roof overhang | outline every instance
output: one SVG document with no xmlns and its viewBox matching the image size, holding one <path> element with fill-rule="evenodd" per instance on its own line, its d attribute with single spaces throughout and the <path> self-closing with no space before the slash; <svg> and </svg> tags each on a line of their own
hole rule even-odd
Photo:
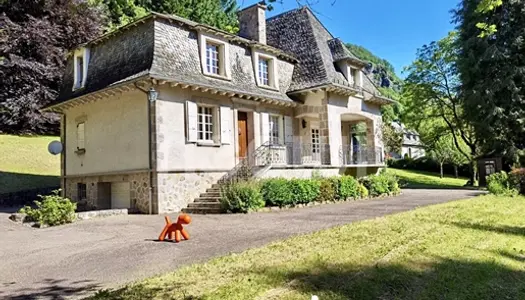
<svg viewBox="0 0 525 300">
<path fill-rule="evenodd" d="M 398 102 L 389 98 L 376 94 L 372 94 L 372 97 L 366 99 L 366 96 L 364 101 L 371 103 L 377 104 L 383 106 L 383 105 L 398 104 Z"/>
<path fill-rule="evenodd" d="M 352 96 L 357 94 L 362 93 L 362 90 L 356 87 L 349 86 L 331 83 L 325 84 L 305 89 L 298 90 L 294 91 L 288 93 L 288 95 L 301 95 L 303 96 L 308 94 L 312 94 L 316 93 L 320 91 L 325 92 L 331 92 L 342 95 L 347 96 Z"/>
<path fill-rule="evenodd" d="M 103 89 L 62 102 L 45 107 L 40 111 L 47 112 L 53 112 L 60 113 L 69 108 L 113 96 L 117 94 L 139 88 L 141 85 L 145 90 L 146 86 L 164 85 L 168 85 L 172 87 L 179 87 L 183 89 L 189 89 L 200 92 L 229 97 L 234 97 L 238 99 L 243 99 L 271 105 L 275 105 L 285 107 L 294 107 L 298 105 L 292 100 L 285 100 L 270 97 L 266 95 L 262 95 L 207 86 L 200 84 L 193 84 L 162 77 L 151 75 L 139 77 L 134 79 L 109 86 Z"/>
</svg>

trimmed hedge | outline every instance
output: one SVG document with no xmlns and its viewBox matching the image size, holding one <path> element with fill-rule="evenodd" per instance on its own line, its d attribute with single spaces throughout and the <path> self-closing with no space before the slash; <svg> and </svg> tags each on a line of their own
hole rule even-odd
<svg viewBox="0 0 525 300">
<path fill-rule="evenodd" d="M 265 203 L 260 192 L 260 188 L 258 184 L 254 182 L 241 182 L 237 183 L 234 183 L 223 188 L 222 191 L 221 203 L 224 210 L 234 213 L 244 213 L 264 207 Z"/>
<path fill-rule="evenodd" d="M 397 194 L 400 190 L 398 185 L 397 178 L 392 174 L 383 172 L 379 175 L 372 175 L 358 180 L 351 176 L 343 176 L 326 178 L 316 177 L 309 179 L 296 179 L 276 178 L 266 179 L 256 182 L 236 183 L 224 188 L 222 201 L 224 209 L 230 212 L 241 212 L 243 213 L 260 208 L 264 206 L 276 206 L 280 207 L 293 206 L 314 202 L 345 201 L 353 199 L 366 198 L 370 196 L 376 196 Z"/>
<path fill-rule="evenodd" d="M 429 157 L 422 157 L 415 159 L 407 158 L 395 160 L 393 159 L 387 159 L 387 166 L 399 169 L 415 170 L 431 172 L 440 173 L 440 168 L 439 163 Z M 470 177 L 470 172 L 469 165 L 465 164 L 458 167 L 458 175 L 462 177 Z M 444 174 L 455 176 L 454 167 L 451 163 L 444 163 L 443 168 Z"/>
</svg>

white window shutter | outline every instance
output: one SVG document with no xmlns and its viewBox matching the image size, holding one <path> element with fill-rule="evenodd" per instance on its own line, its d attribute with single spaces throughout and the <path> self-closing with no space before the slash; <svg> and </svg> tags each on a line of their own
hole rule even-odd
<svg viewBox="0 0 525 300">
<path fill-rule="evenodd" d="M 187 141 L 190 142 L 197 142 L 197 119 L 198 117 L 197 106 L 196 102 L 186 101 L 186 111 L 187 133 Z"/>
<path fill-rule="evenodd" d="M 269 114 L 267 113 L 260 113 L 261 125 L 261 139 L 262 143 L 266 143 L 269 142 L 270 138 L 269 127 Z"/>
<path fill-rule="evenodd" d="M 293 121 L 292 117 L 286 116 L 284 116 L 284 142 L 287 143 L 292 143 L 293 141 Z"/>
<path fill-rule="evenodd" d="M 80 123 L 78 124 L 77 125 L 77 149 L 85 149 L 85 123 Z"/>
<path fill-rule="evenodd" d="M 229 107 L 224 106 L 220 106 L 220 117 L 221 139 L 221 144 L 229 144 L 231 143 L 232 131 L 232 120 L 231 122 L 232 116 L 231 111 Z"/>
</svg>

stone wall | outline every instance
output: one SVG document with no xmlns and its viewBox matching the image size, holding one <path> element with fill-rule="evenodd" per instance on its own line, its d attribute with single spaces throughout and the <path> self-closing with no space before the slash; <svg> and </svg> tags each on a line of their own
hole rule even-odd
<svg viewBox="0 0 525 300">
<path fill-rule="evenodd" d="M 197 198 L 220 179 L 227 172 L 184 172 L 180 173 L 158 173 L 157 177 L 158 185 L 158 213 L 178 212 L 192 202 Z"/>
<path fill-rule="evenodd" d="M 95 208 L 105 206 L 105 203 L 101 203 L 102 199 L 99 199 L 98 194 L 98 183 L 129 182 L 130 184 L 130 199 L 131 205 L 130 209 L 143 213 L 149 213 L 149 173 L 147 172 L 140 173 L 113 175 L 87 176 L 80 177 L 66 178 L 66 185 L 64 190 L 65 196 L 75 202 L 79 202 L 78 196 L 77 185 L 79 183 L 85 183 L 86 187 L 87 205 Z"/>
</svg>

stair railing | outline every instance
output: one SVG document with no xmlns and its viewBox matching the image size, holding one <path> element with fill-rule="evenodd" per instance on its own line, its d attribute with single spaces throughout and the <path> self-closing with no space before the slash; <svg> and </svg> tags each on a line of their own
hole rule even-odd
<svg viewBox="0 0 525 300">
<path fill-rule="evenodd" d="M 221 178 L 218 182 L 220 184 L 230 184 L 235 182 L 244 181 L 249 179 L 254 176 L 254 169 L 260 167 L 264 167 L 268 166 L 271 162 L 270 157 L 271 153 L 270 144 L 269 142 L 265 142 L 260 146 L 252 153 L 246 157 L 241 159 L 236 166 Z"/>
</svg>

